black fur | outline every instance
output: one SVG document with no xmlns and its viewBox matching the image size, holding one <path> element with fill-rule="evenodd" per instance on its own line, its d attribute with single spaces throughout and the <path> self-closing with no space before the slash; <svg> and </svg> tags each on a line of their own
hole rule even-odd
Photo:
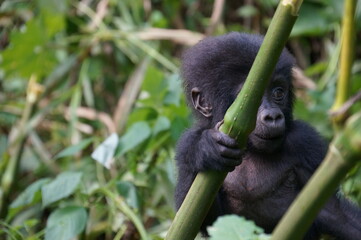
<svg viewBox="0 0 361 240">
<path fill-rule="evenodd" d="M 260 36 L 236 33 L 231 33 L 223 36 L 206 38 L 186 52 L 183 58 L 182 73 L 187 100 L 194 108 L 196 122 L 193 127 L 184 133 L 178 143 L 176 157 L 178 168 L 178 181 L 176 189 L 176 207 L 179 208 L 196 175 L 200 171 L 213 170 L 230 171 L 202 227 L 204 234 L 207 225 L 211 224 L 218 216 L 233 213 L 241 215 L 254 221 L 268 232 L 272 231 L 293 200 L 322 161 L 328 148 L 316 131 L 305 123 L 293 120 L 292 113 L 293 98 L 291 76 L 294 59 L 286 50 L 282 52 L 258 111 L 256 129 L 249 135 L 247 149 L 241 152 L 233 139 L 218 131 L 217 127 L 242 86 L 263 40 Z M 316 239 L 323 233 L 331 235 L 338 239 L 354 240 L 361 239 L 361 211 L 348 201 L 334 194 L 320 213 L 304 239 Z"/>
</svg>

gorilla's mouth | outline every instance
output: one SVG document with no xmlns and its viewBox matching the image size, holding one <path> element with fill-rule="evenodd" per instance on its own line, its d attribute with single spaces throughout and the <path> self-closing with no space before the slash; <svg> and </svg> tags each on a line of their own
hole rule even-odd
<svg viewBox="0 0 361 240">
<path fill-rule="evenodd" d="M 264 153 L 273 153 L 277 151 L 282 145 L 284 141 L 284 134 L 278 133 L 265 135 L 265 134 L 254 133 L 249 136 L 248 147 L 248 149 L 252 151 Z"/>
<path fill-rule="evenodd" d="M 271 135 L 262 135 L 255 133 L 254 132 L 254 136 L 255 136 L 260 139 L 266 141 L 275 141 L 282 140 L 283 138 L 283 134 Z"/>
</svg>

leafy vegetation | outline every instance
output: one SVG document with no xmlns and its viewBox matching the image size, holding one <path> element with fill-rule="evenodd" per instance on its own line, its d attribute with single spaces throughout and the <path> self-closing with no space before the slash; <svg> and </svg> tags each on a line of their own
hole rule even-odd
<svg viewBox="0 0 361 240">
<path fill-rule="evenodd" d="M 263 233 L 263 229 L 259 228 L 251 221 L 247 221 L 244 217 L 240 217 L 233 215 L 228 215 L 219 218 L 214 224 L 213 226 L 208 228 L 208 230 L 211 236 L 210 240 L 234 239 L 242 240 L 243 239 L 266 240 L 270 239 L 269 235 Z"/>
<path fill-rule="evenodd" d="M 0 170 L 1 188 L 0 235 L 13 239 L 116 239 L 163 239 L 174 215 L 173 191 L 175 180 L 174 147 L 178 138 L 191 121 L 184 99 L 178 70 L 180 53 L 187 46 L 193 44 L 203 37 L 203 33 L 222 34 L 231 31 L 243 31 L 265 34 L 278 0 L 228 1 L 224 6 L 224 14 L 214 28 L 209 28 L 212 24 L 213 0 L 166 1 L 136 0 L 67 1 L 45 0 L 4 0 L 0 7 Z M 340 28 L 343 0 L 305 0 L 288 46 L 295 56 L 304 74 L 296 78 L 296 117 L 311 122 L 327 140 L 334 135 L 327 112 L 333 104 L 337 77 L 340 42 Z M 351 97 L 361 89 L 360 33 L 361 9 L 360 3 L 357 9 L 355 60 L 352 70 Z M 361 171 L 359 166 L 351 171 L 342 186 L 344 194 L 361 204 Z M 351 113 L 360 111 L 361 103 L 355 103 L 351 109 Z M 178 29 L 189 29 L 185 33 Z"/>
</svg>

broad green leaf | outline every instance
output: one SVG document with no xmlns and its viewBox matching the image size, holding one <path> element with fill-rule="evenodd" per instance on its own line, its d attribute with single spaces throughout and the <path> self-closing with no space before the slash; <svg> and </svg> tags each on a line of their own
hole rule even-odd
<svg viewBox="0 0 361 240">
<path fill-rule="evenodd" d="M 180 139 L 179 138 L 184 131 L 188 125 L 189 124 L 186 120 L 186 119 L 178 117 L 174 117 L 176 118 L 172 121 L 170 131 L 171 129 L 171 135 L 174 140 Z"/>
<path fill-rule="evenodd" d="M 91 156 L 94 159 L 100 163 L 107 168 L 110 169 L 114 155 L 114 154 L 119 142 L 119 138 L 117 134 L 113 133 L 100 145 L 95 149 Z"/>
<path fill-rule="evenodd" d="M 157 118 L 158 114 L 155 108 L 151 107 L 140 107 L 142 108 L 137 108 L 133 110 L 128 119 L 127 124 L 128 127 L 132 125 L 137 122 L 142 121 L 149 121 L 154 120 Z"/>
<path fill-rule="evenodd" d="M 36 199 L 36 195 L 40 194 L 40 193 L 42 186 L 43 186 L 51 180 L 48 178 L 44 178 L 46 179 L 40 179 L 37 181 L 28 186 L 11 204 L 10 207 L 13 208 L 22 207 L 33 203 Z"/>
<path fill-rule="evenodd" d="M 69 206 L 64 208 L 58 209 L 51 214 L 48 219 L 47 224 L 45 231 L 45 240 L 69 240 L 75 238 L 79 234 L 84 231 L 88 217 L 85 208 L 81 207 L 73 206 Z"/>
<path fill-rule="evenodd" d="M 42 12 L 42 16 L 43 24 L 45 25 L 45 29 L 48 37 L 50 38 L 54 36 L 57 33 L 61 31 L 65 28 L 65 20 L 63 15 L 61 14 L 55 14 L 54 12 L 47 10 L 43 10 Z M 62 1 L 58 1 L 56 2 L 60 2 Z"/>
<path fill-rule="evenodd" d="M 9 46 L 2 52 L 2 61 L 1 66 L 5 71 L 5 75 L 10 75 L 17 74 L 28 79 L 33 73 L 40 77 L 48 74 L 53 68 L 56 62 L 55 55 L 55 50 L 46 45 L 49 39 L 47 37 L 46 30 L 40 23 L 40 19 L 34 19 L 27 22 L 25 31 L 14 31 L 11 33 Z"/>
<path fill-rule="evenodd" d="M 299 16 L 291 32 L 291 36 L 318 36 L 327 32 L 332 29 L 332 24 L 327 16 L 324 12 L 324 7 L 312 4 L 308 4 L 304 3 L 300 9 Z"/>
<path fill-rule="evenodd" d="M 173 104 L 178 106 L 180 105 L 181 95 L 183 94 L 183 90 L 180 78 L 180 76 L 176 74 L 171 75 L 167 80 L 168 87 L 168 91 L 165 96 L 164 100 L 164 104 Z"/>
<path fill-rule="evenodd" d="M 168 118 L 163 116 L 159 116 L 157 119 L 153 128 L 153 135 L 155 136 L 159 133 L 163 131 L 168 130 L 170 128 L 171 124 Z"/>
<path fill-rule="evenodd" d="M 69 196 L 75 191 L 80 182 L 82 175 L 82 173 L 76 172 L 64 172 L 57 176 L 56 179 L 42 187 L 42 195 L 43 207 L 47 206 L 52 203 Z"/>
<path fill-rule="evenodd" d="M 138 209 L 140 205 L 139 197 L 137 191 L 136 187 L 132 183 L 125 181 L 120 181 L 116 183 L 117 191 L 118 189 L 119 194 L 125 198 L 128 205 L 134 208 Z"/>
<path fill-rule="evenodd" d="M 125 153 L 134 148 L 143 142 L 148 138 L 149 138 L 151 134 L 151 130 L 147 122 L 141 121 L 143 122 L 138 122 L 132 125 L 125 134 L 121 137 L 120 142 L 120 153 L 121 155 Z"/>
<path fill-rule="evenodd" d="M 149 93 L 151 97 L 152 96 L 158 96 L 160 91 L 161 90 L 165 88 L 164 76 L 163 72 L 152 66 L 149 66 L 146 73 L 142 86 L 142 91 L 145 91 Z"/>
<path fill-rule="evenodd" d="M 235 215 L 227 215 L 217 219 L 217 220 L 212 226 L 207 229 L 211 237 L 210 240 L 226 240 L 224 239 L 231 240 L 264 240 L 271 238 L 263 233 L 263 229 L 255 225 L 254 222 L 246 220 L 244 217 L 240 217 Z"/>
<path fill-rule="evenodd" d="M 72 156 L 79 152 L 88 146 L 93 140 L 92 138 L 87 138 L 89 139 L 85 139 L 78 143 L 78 144 L 70 146 L 64 149 L 55 156 L 54 159 L 57 159 L 63 157 Z"/>
</svg>

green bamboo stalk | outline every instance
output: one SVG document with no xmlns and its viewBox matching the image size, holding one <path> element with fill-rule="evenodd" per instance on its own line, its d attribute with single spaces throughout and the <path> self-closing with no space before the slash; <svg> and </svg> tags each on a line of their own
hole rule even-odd
<svg viewBox="0 0 361 240">
<path fill-rule="evenodd" d="M 274 231 L 271 240 L 294 240 L 301 239 L 322 207 L 337 187 L 342 179 L 355 164 L 360 157 L 360 136 L 355 134 L 361 130 L 361 125 L 354 122 L 356 118 L 360 121 L 360 113 L 348 121 L 346 128 L 340 133 L 330 145 L 327 155 L 323 162 L 298 197 L 293 203 Z M 337 87 L 337 93 L 335 102 L 332 108 L 335 112 L 349 99 L 350 79 L 354 48 L 354 23 L 356 4 L 356 0 L 346 0 L 345 3 L 342 34 L 342 42 L 340 66 L 340 74 Z M 346 118 L 346 113 L 342 116 L 338 115 L 332 118 L 336 129 L 341 127 Z"/>
<path fill-rule="evenodd" d="M 225 114 L 224 123 L 219 130 L 238 140 L 240 148 L 245 148 L 248 135 L 254 129 L 258 110 L 266 86 L 289 35 L 297 16 L 302 0 L 283 0 L 279 4 L 268 30 L 261 47 L 243 87 L 237 98 Z M 213 202 L 215 197 L 227 174 L 226 172 L 207 171 L 199 173 L 195 179 L 167 234 L 165 240 L 190 240 L 195 238 L 208 211 Z"/>
<path fill-rule="evenodd" d="M 343 178 L 352 167 L 355 166 L 361 157 L 361 134 L 355 134 L 361 132 L 361 112 L 356 115 L 352 116 L 347 122 L 344 130 L 337 135 L 335 139 L 330 145 L 327 155 L 323 162 L 315 173 L 311 178 L 303 190 L 291 206 L 274 231 L 271 240 L 297 240 L 302 238 L 317 215 L 319 211 L 333 193 Z"/>
<path fill-rule="evenodd" d="M 341 37 L 342 41 L 340 61 L 340 72 L 336 92 L 336 98 L 333 106 L 332 107 L 332 111 L 336 111 L 349 99 L 350 95 L 350 89 L 351 87 L 350 82 L 351 68 L 352 68 L 355 44 L 355 20 L 356 0 L 345 0 L 344 9 L 344 13 L 342 23 L 342 30 Z M 332 119 L 336 127 L 340 127 L 345 119 L 347 114 L 341 115 L 335 115 Z"/>
</svg>

